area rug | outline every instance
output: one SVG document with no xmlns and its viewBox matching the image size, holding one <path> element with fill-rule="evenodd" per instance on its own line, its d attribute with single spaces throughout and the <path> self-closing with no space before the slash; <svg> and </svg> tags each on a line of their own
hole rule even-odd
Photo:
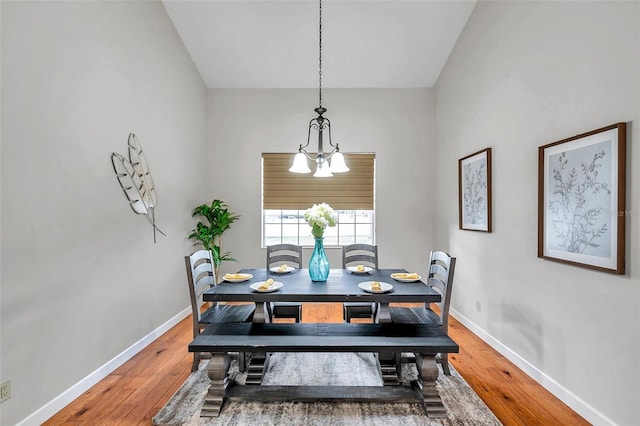
<svg viewBox="0 0 640 426">
<path fill-rule="evenodd" d="M 256 425 L 347 425 L 386 426 L 400 424 L 404 426 L 417 425 L 478 425 L 497 426 L 502 425 L 489 409 L 452 366 L 450 376 L 445 376 L 441 370 L 436 385 L 447 411 L 447 419 L 428 419 L 420 403 L 401 403 L 269 402 L 253 402 L 225 401 L 220 418 L 199 417 L 200 411 L 208 386 L 207 361 L 202 361 L 198 371 L 194 372 L 153 419 L 153 424 L 157 426 Z M 377 358 L 369 353 L 273 353 L 268 368 L 263 378 L 264 385 L 358 385 L 367 386 L 382 385 Z M 417 377 L 417 370 L 413 364 L 403 364 L 401 381 L 407 383 Z M 237 359 L 231 359 L 230 374 L 238 383 L 243 384 L 247 374 L 238 372 Z"/>
</svg>

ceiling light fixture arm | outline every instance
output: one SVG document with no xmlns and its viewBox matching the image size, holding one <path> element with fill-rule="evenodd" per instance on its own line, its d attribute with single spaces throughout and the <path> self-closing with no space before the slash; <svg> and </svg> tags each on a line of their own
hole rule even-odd
<svg viewBox="0 0 640 426">
<path fill-rule="evenodd" d="M 334 153 L 339 151 L 339 144 L 332 144 L 331 135 L 330 120 L 322 115 L 327 111 L 326 108 L 319 107 L 314 110 L 319 116 L 310 121 L 308 132 L 308 139 L 306 144 L 299 147 L 299 152 L 303 153 L 308 159 L 316 161 L 320 159 L 320 162 L 329 160 Z M 310 144 L 311 132 L 313 130 L 318 132 L 318 139 L 317 154 L 312 155 L 308 153 L 306 149 Z M 326 129 L 328 136 L 328 141 L 331 148 L 331 152 L 325 153 L 323 145 L 323 134 Z"/>
</svg>

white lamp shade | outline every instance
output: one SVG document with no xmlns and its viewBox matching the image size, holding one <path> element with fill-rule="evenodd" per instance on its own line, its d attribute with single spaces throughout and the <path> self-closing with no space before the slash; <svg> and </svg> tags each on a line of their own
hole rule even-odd
<svg viewBox="0 0 640 426">
<path fill-rule="evenodd" d="M 330 169 L 332 173 L 342 173 L 347 172 L 350 170 L 347 166 L 345 162 L 343 154 L 339 152 L 335 152 L 331 158 L 331 162 Z"/>
<path fill-rule="evenodd" d="M 301 152 L 300 152 L 295 155 L 293 163 L 289 170 L 290 172 L 299 173 L 310 173 L 311 171 L 308 165 L 306 156 Z"/>
<path fill-rule="evenodd" d="M 316 177 L 332 177 L 333 175 L 327 162 L 321 162 L 323 163 L 318 163 L 316 171 L 313 176 Z"/>
</svg>

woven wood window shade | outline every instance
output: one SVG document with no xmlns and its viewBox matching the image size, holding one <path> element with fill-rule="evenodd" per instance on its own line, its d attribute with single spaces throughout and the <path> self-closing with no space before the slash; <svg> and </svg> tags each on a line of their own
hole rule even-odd
<svg viewBox="0 0 640 426">
<path fill-rule="evenodd" d="M 303 210 L 319 203 L 327 203 L 333 208 L 339 210 L 374 210 L 374 170 L 375 154 L 344 154 L 346 162 L 351 171 L 345 173 L 335 174 L 329 178 L 321 178 L 313 177 L 313 173 L 303 174 L 288 172 L 294 153 L 263 153 L 263 210 Z"/>
</svg>

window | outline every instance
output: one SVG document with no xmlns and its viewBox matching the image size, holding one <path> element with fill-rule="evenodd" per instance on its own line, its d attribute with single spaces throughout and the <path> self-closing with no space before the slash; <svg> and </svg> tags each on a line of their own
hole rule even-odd
<svg viewBox="0 0 640 426">
<path fill-rule="evenodd" d="M 263 210 L 264 246 L 282 243 L 311 246 L 315 244 L 311 233 L 311 228 L 304 219 L 304 210 Z M 330 227 L 325 230 L 324 239 L 324 245 L 344 245 L 358 243 L 374 244 L 374 210 L 338 210 L 338 224 L 334 227 Z"/>
<path fill-rule="evenodd" d="M 325 232 L 325 245 L 343 245 L 357 243 L 375 244 L 374 180 L 375 154 L 345 154 L 345 159 L 351 171 L 343 174 L 337 174 L 330 178 L 315 178 L 310 174 L 295 174 L 288 171 L 292 157 L 292 153 L 282 154 L 264 153 L 263 158 L 263 246 L 279 243 L 288 243 L 313 246 L 313 239 L 309 225 L 304 221 L 304 211 L 313 204 L 325 202 L 332 206 L 338 214 L 338 223 L 336 227 L 327 228 Z"/>
</svg>

